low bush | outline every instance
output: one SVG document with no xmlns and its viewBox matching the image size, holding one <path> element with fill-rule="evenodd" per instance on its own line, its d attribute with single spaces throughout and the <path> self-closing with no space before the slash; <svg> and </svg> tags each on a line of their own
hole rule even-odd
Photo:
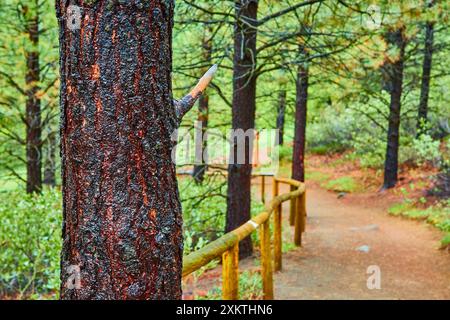
<svg viewBox="0 0 450 320">
<path fill-rule="evenodd" d="M 28 195 L 22 190 L 9 191 L 0 194 L 0 221 L 0 295 L 11 295 L 19 297 L 38 298 L 54 297 L 59 287 L 59 265 L 61 245 L 61 218 L 61 193 L 54 189 L 45 189 L 42 195 Z"/>
<path fill-rule="evenodd" d="M 436 204 L 425 209 L 418 208 L 416 204 L 407 198 L 404 202 L 399 203 L 395 204 L 388 209 L 389 214 L 397 216 L 401 216 L 406 218 L 418 220 L 424 220 L 438 228 L 443 231 L 447 233 L 441 241 L 443 245 L 449 245 L 450 223 L 450 202 L 449 200 L 437 202 Z"/>
<path fill-rule="evenodd" d="M 223 177 L 217 176 L 207 176 L 202 184 L 196 184 L 192 178 L 184 178 L 179 180 L 179 188 L 183 212 L 184 246 L 184 252 L 187 254 L 200 248 L 209 242 L 219 237 L 223 234 L 225 226 L 226 204 L 226 181 Z"/>
<path fill-rule="evenodd" d="M 329 154 L 342 152 L 350 148 L 351 148 L 352 133 L 356 124 L 351 114 L 347 111 L 340 113 L 333 109 L 325 109 L 321 114 L 320 118 L 308 124 L 306 138 L 307 136 L 307 151 L 318 154 Z"/>
<path fill-rule="evenodd" d="M 41 195 L 27 195 L 24 190 L 17 189 L 0 193 L 0 297 L 5 296 L 20 298 L 42 299 L 47 298 L 57 298 L 59 290 L 60 256 L 62 241 L 61 233 L 62 225 L 62 204 L 61 192 L 57 189 L 46 188 Z M 224 233 L 226 209 L 226 179 L 222 177 L 208 177 L 204 184 L 197 184 L 190 178 L 180 180 L 179 187 L 183 209 L 184 229 L 184 242 L 185 254 L 198 249 L 220 236 Z M 252 216 L 264 210 L 264 206 L 257 200 L 252 200 Z M 258 240 L 257 233 L 253 232 L 252 238 L 257 246 Z"/>
<path fill-rule="evenodd" d="M 260 300 L 263 296 L 263 292 L 261 276 L 259 272 L 251 271 L 244 271 L 240 273 L 239 279 L 239 283 L 238 292 L 240 300 Z M 222 287 L 214 287 L 204 296 L 197 296 L 196 299 L 199 300 L 218 300 L 222 299 Z"/>
<path fill-rule="evenodd" d="M 357 182 L 352 177 L 348 177 L 344 176 L 333 180 L 328 181 L 330 182 L 323 183 L 323 185 L 326 189 L 337 192 L 347 192 L 349 193 L 357 191 L 359 186 Z"/>
</svg>

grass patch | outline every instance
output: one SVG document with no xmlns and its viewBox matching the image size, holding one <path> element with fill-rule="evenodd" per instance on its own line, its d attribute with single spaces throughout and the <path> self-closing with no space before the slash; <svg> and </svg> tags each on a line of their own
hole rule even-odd
<svg viewBox="0 0 450 320">
<path fill-rule="evenodd" d="M 60 256 L 62 241 L 61 233 L 62 205 L 60 190 L 44 188 L 42 195 L 28 195 L 21 189 L 0 193 L 0 296 L 16 297 L 20 299 L 53 299 L 57 298 L 59 286 Z"/>
<path fill-rule="evenodd" d="M 261 300 L 263 296 L 262 281 L 261 276 L 259 272 L 251 271 L 245 271 L 239 274 L 239 300 Z M 196 300 L 222 300 L 222 287 L 215 287 L 209 291 L 205 296 L 197 296 Z"/>
<path fill-rule="evenodd" d="M 330 181 L 322 184 L 322 187 L 326 188 L 326 189 L 337 192 L 346 192 L 351 193 L 357 191 L 359 186 L 357 182 L 351 177 L 345 177 L 345 176 Z"/>
<path fill-rule="evenodd" d="M 283 241 L 282 244 L 282 253 L 286 253 L 293 250 L 297 248 L 297 247 L 293 242 L 289 242 Z"/>
<path fill-rule="evenodd" d="M 317 171 L 306 171 L 305 175 L 305 179 L 308 180 L 310 180 L 318 182 L 323 182 L 330 179 L 330 174 L 324 173 Z"/>
<path fill-rule="evenodd" d="M 309 148 L 309 153 L 319 155 L 325 155 L 329 153 L 330 153 L 330 148 L 326 145 L 321 145 L 317 146 Z"/>
<path fill-rule="evenodd" d="M 400 216 L 411 219 L 418 220 L 426 220 L 426 222 L 431 224 L 441 230 L 447 233 L 441 241 L 442 246 L 446 246 L 450 244 L 450 206 L 448 202 L 440 202 L 435 205 L 429 207 L 425 209 L 416 208 L 413 203 L 409 201 L 404 202 L 395 204 L 388 209 L 388 213 L 395 216 Z"/>
<path fill-rule="evenodd" d="M 450 246 L 450 233 L 447 233 L 441 240 L 441 246 L 444 248 Z"/>
<path fill-rule="evenodd" d="M 397 203 L 393 205 L 388 209 L 388 213 L 391 215 L 395 216 L 399 216 L 401 215 L 408 210 L 412 208 L 413 208 L 412 204 L 408 202 L 400 202 L 402 203 Z"/>
<path fill-rule="evenodd" d="M 343 152 L 346 148 L 343 146 L 339 144 L 335 143 L 324 143 L 326 144 L 321 144 L 313 146 L 308 146 L 308 151 L 310 154 L 323 155 L 329 155 Z"/>
</svg>

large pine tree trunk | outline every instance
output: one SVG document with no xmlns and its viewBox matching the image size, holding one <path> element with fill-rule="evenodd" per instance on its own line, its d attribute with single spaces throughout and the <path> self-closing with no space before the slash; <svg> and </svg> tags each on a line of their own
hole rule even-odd
<svg viewBox="0 0 450 320">
<path fill-rule="evenodd" d="M 41 153 L 42 149 L 41 134 L 42 136 L 41 115 L 41 102 L 38 96 L 40 75 L 39 56 L 39 14 L 37 0 L 31 7 L 26 6 L 23 8 L 24 12 L 24 16 L 27 22 L 26 26 L 30 44 L 29 48 L 26 49 L 25 54 L 27 69 L 25 81 L 26 85 L 25 94 L 26 92 L 26 150 L 27 178 L 26 189 L 27 193 L 39 192 L 42 187 L 42 178 L 41 173 L 42 161 L 42 157 Z"/>
<path fill-rule="evenodd" d="M 399 51 L 399 55 L 395 62 L 391 63 L 386 67 L 389 75 L 390 85 L 390 110 L 388 122 L 387 145 L 384 172 L 384 179 L 383 188 L 385 189 L 394 187 L 398 179 L 398 163 L 399 141 L 400 120 L 403 77 L 403 70 L 405 47 L 405 41 L 402 29 L 387 33 L 387 40 L 390 44 L 398 47 Z"/>
<path fill-rule="evenodd" d="M 232 110 L 232 128 L 245 130 L 254 129 L 255 121 L 256 76 L 255 72 L 256 64 L 256 40 L 257 32 L 256 25 L 258 1 L 252 0 L 236 0 L 236 21 L 234 33 L 233 89 Z M 243 164 L 233 163 L 229 163 L 228 174 L 228 191 L 227 206 L 226 231 L 231 231 L 246 222 L 250 219 L 251 191 L 250 189 L 252 168 L 251 161 L 251 152 L 250 147 L 253 143 L 253 137 L 250 136 L 245 147 L 245 160 Z M 245 257 L 251 255 L 252 251 L 252 245 L 250 237 L 249 237 L 240 242 L 239 252 L 241 257 Z M 231 152 L 230 158 L 237 160 L 237 146 L 235 142 Z"/>
<path fill-rule="evenodd" d="M 176 115 L 171 96 L 171 44 L 174 1 L 153 0 L 143 1 L 84 1 L 81 12 L 81 29 L 73 30 L 68 29 L 66 17 L 68 1 L 56 0 L 60 31 L 61 117 L 61 142 L 63 197 L 63 247 L 61 259 L 61 299 L 177 299 L 181 297 L 182 241 L 182 218 L 174 165 L 171 160 L 171 135 L 177 124 Z M 80 288 L 72 282 L 80 268 Z"/>
<path fill-rule="evenodd" d="M 284 129 L 285 121 L 286 101 L 286 94 L 287 94 L 285 89 L 282 89 L 279 94 L 279 102 L 278 106 L 277 115 L 276 127 L 279 133 L 278 137 L 278 141 L 275 142 L 279 145 L 283 145 L 284 141 Z"/>
<path fill-rule="evenodd" d="M 199 97 L 198 108 L 198 112 L 197 123 L 201 125 L 201 129 L 197 128 L 195 137 L 196 155 L 195 164 L 193 170 L 193 176 L 195 181 L 199 182 L 203 181 L 204 175 L 207 168 L 206 165 L 207 160 L 202 156 L 206 155 L 207 146 L 206 142 L 207 140 L 205 136 L 208 127 L 209 107 L 209 97 L 206 91 Z M 212 50 L 212 45 L 211 30 L 207 29 L 210 31 L 205 34 L 202 44 L 203 52 L 203 56 L 204 60 L 207 65 L 211 65 Z M 207 69 L 204 70 L 206 73 Z"/>
<path fill-rule="evenodd" d="M 418 111 L 418 115 L 417 130 L 418 135 L 425 131 L 426 127 L 427 118 L 428 112 L 428 102 L 430 87 L 430 79 L 432 64 L 433 42 L 434 25 L 431 21 L 426 24 L 425 37 L 425 44 L 424 57 L 422 69 L 422 79 L 421 86 L 420 99 Z"/>
<path fill-rule="evenodd" d="M 305 166 L 304 162 L 305 154 L 306 134 L 307 116 L 308 85 L 308 65 L 300 65 L 298 69 L 296 87 L 296 101 L 295 124 L 293 159 L 292 170 L 292 178 L 303 182 L 305 178 Z"/>
</svg>

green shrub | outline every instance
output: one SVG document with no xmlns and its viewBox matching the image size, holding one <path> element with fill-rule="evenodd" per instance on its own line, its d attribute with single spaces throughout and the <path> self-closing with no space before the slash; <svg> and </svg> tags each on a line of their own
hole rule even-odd
<svg viewBox="0 0 450 320">
<path fill-rule="evenodd" d="M 360 164 L 362 167 L 379 168 L 383 166 L 385 157 L 386 147 L 386 142 L 380 138 L 380 134 L 375 134 L 365 130 L 354 135 L 354 139 L 352 141 L 352 147 L 354 151 L 351 158 L 358 159 Z M 383 137 L 385 135 L 381 135 Z"/>
<path fill-rule="evenodd" d="M 24 297 L 39 298 L 54 294 L 59 290 L 59 260 L 62 241 L 61 236 L 61 193 L 53 189 L 45 189 L 42 195 L 27 195 L 23 190 L 0 193 L 0 220 L 0 295 L 18 295 Z"/>
<path fill-rule="evenodd" d="M 340 113 L 331 108 L 323 111 L 318 119 L 307 126 L 307 150 L 312 153 L 321 154 L 339 153 L 351 148 L 352 132 L 355 125 L 354 119 L 348 111 Z"/>
<path fill-rule="evenodd" d="M 283 241 L 282 244 L 282 253 L 286 253 L 290 251 L 294 250 L 298 248 L 295 244 L 296 243 Z"/>
<path fill-rule="evenodd" d="M 332 145 L 329 144 L 325 145 L 320 145 L 312 147 L 309 148 L 309 152 L 312 154 L 320 155 L 324 155 L 328 154 L 333 153 L 334 149 L 335 150 L 337 149 Z"/>
<path fill-rule="evenodd" d="M 244 271 L 239 274 L 239 283 L 238 292 L 240 300 L 255 300 L 262 299 L 263 295 L 262 282 L 261 276 L 259 272 Z M 208 291 L 207 296 L 199 296 L 195 299 L 202 300 L 218 300 L 222 299 L 222 287 L 215 287 Z"/>
<path fill-rule="evenodd" d="M 292 159 L 293 150 L 293 146 L 289 146 L 285 144 L 283 145 L 278 147 L 279 157 L 280 161 L 282 160 L 287 161 L 291 161 Z"/>
<path fill-rule="evenodd" d="M 22 190 L 9 191 L 0 193 L 0 296 L 6 295 L 19 297 L 36 298 L 53 298 L 57 296 L 59 288 L 60 254 L 62 242 L 61 235 L 62 212 L 61 199 L 61 194 L 59 190 L 46 188 L 41 195 L 28 195 Z M 195 184 L 192 179 L 181 179 L 179 185 L 180 193 L 183 209 L 185 254 L 199 249 L 224 233 L 226 208 L 226 179 L 217 177 L 208 178 L 203 184 Z M 257 200 L 252 200 L 252 216 L 257 214 L 264 210 L 264 206 Z M 257 232 L 253 232 L 252 238 L 256 246 L 258 242 Z"/>
<path fill-rule="evenodd" d="M 323 182 L 329 179 L 330 179 L 331 176 L 329 174 L 320 172 L 318 171 L 306 171 L 305 175 L 305 179 L 307 180 L 311 180 L 319 182 Z"/>
<path fill-rule="evenodd" d="M 420 220 L 425 220 L 439 229 L 447 233 L 447 235 L 441 241 L 444 245 L 444 242 L 448 241 L 448 237 L 450 232 L 450 204 L 448 200 L 439 202 L 436 204 L 425 209 L 421 209 L 414 206 L 414 203 L 407 199 L 406 201 L 399 203 L 395 204 L 388 209 L 388 213 L 392 215 L 398 216 L 402 216 L 406 218 Z"/>
<path fill-rule="evenodd" d="M 392 205 L 388 210 L 388 213 L 392 215 L 397 216 L 401 215 L 409 209 L 413 208 L 412 207 L 412 205 L 410 203 L 406 202 L 403 202 Z"/>
<path fill-rule="evenodd" d="M 335 179 L 323 184 L 326 189 L 338 192 L 350 192 L 348 193 L 354 192 L 358 190 L 358 185 L 356 181 L 351 177 L 344 177 L 346 176 Z"/>
<path fill-rule="evenodd" d="M 446 234 L 441 240 L 441 245 L 443 248 L 446 247 L 450 246 L 450 232 Z"/>
<path fill-rule="evenodd" d="M 225 226 L 226 204 L 226 180 L 218 176 L 210 176 L 205 178 L 203 184 L 196 184 L 192 178 L 179 179 L 179 188 L 183 212 L 184 246 L 184 253 L 186 254 L 199 249 L 209 242 L 219 237 L 223 234 Z"/>
<path fill-rule="evenodd" d="M 418 164 L 422 164 L 425 162 L 432 162 L 435 164 L 440 160 L 441 156 L 439 148 L 440 144 L 440 140 L 433 140 L 431 136 L 425 134 L 421 134 L 418 138 L 413 140 L 412 146 L 416 154 L 416 161 Z"/>
<path fill-rule="evenodd" d="M 227 204 L 226 200 L 227 190 L 227 182 L 225 178 L 220 176 L 211 176 L 206 178 L 202 184 L 196 184 L 191 178 L 187 178 L 179 180 L 179 188 L 183 212 L 184 246 L 184 253 L 186 254 L 199 249 L 208 243 L 216 239 L 224 234 Z M 264 210 L 264 205 L 257 199 L 256 195 L 252 195 L 251 214 L 253 216 Z M 258 238 L 257 232 L 252 232 L 252 239 L 257 246 Z"/>
</svg>

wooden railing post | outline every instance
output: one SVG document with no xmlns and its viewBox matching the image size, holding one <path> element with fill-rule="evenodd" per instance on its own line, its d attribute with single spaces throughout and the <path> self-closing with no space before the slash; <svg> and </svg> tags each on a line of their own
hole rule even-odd
<svg viewBox="0 0 450 320">
<path fill-rule="evenodd" d="M 296 199 L 294 198 L 290 200 L 290 212 L 289 221 L 291 226 L 293 226 L 295 225 L 296 209 Z M 291 185 L 290 190 L 291 192 L 295 190 L 295 187 Z"/>
<path fill-rule="evenodd" d="M 265 221 L 260 227 L 260 234 L 261 256 L 261 273 L 263 284 L 263 297 L 265 300 L 269 300 L 273 299 L 273 284 L 272 263 L 271 258 L 270 237 L 270 233 L 269 220 Z"/>
<path fill-rule="evenodd" d="M 301 198 L 301 206 L 300 204 L 301 211 L 301 215 L 302 219 L 301 220 L 302 224 L 301 228 L 302 232 L 305 232 L 306 222 L 307 211 L 306 210 L 306 190 L 305 190 L 302 195 Z"/>
<path fill-rule="evenodd" d="M 295 221 L 294 242 L 296 246 L 301 246 L 302 242 L 302 234 L 305 230 L 305 197 L 306 199 L 305 192 L 295 199 L 297 204 L 296 203 L 297 208 L 296 212 Z"/>
<path fill-rule="evenodd" d="M 282 268 L 282 204 L 281 204 L 275 208 L 273 212 L 274 220 L 274 271 L 280 271 Z M 278 197 L 279 189 L 279 185 L 278 181 L 274 180 L 273 187 L 273 198 Z"/>
<path fill-rule="evenodd" d="M 222 254 L 222 260 L 222 296 L 223 300 L 238 300 L 238 283 L 239 271 L 238 267 L 239 257 L 239 243 L 236 243 L 231 249 Z"/>
<path fill-rule="evenodd" d="M 262 203 L 265 204 L 265 176 L 263 175 L 261 175 L 261 195 Z"/>
<path fill-rule="evenodd" d="M 273 177 L 272 192 L 272 199 L 276 197 L 277 195 L 278 197 L 279 191 L 279 182 L 275 179 L 277 178 Z"/>
</svg>

